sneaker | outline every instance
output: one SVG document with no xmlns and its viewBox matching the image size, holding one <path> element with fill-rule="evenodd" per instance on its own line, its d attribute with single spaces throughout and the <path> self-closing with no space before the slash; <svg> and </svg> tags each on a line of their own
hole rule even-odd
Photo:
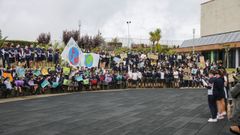
<svg viewBox="0 0 240 135">
<path fill-rule="evenodd" d="M 224 116 L 220 115 L 219 116 L 218 114 L 217 119 L 220 120 L 224 119 Z"/>
<path fill-rule="evenodd" d="M 224 112 L 220 114 L 223 116 L 228 115 L 226 114 L 228 113 Z"/>
<path fill-rule="evenodd" d="M 218 121 L 217 118 L 215 119 L 210 118 L 208 121 L 210 123 L 214 123 Z"/>
</svg>

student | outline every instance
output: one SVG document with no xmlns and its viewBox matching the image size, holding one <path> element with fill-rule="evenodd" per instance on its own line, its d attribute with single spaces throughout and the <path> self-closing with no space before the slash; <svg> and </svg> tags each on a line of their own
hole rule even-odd
<svg viewBox="0 0 240 135">
<path fill-rule="evenodd" d="M 32 90 L 32 94 L 36 94 L 38 87 L 39 87 L 38 84 L 36 84 L 33 77 L 29 77 L 31 78 L 28 80 L 27 79 L 27 84 L 30 88 Z"/>
<path fill-rule="evenodd" d="M 19 53 L 20 45 L 18 44 L 14 50 L 15 61 L 18 66 L 19 62 L 18 64 L 19 61 Z"/>
<path fill-rule="evenodd" d="M 134 68 L 132 75 L 132 87 L 136 88 L 138 85 L 138 74 Z"/>
<path fill-rule="evenodd" d="M 25 52 L 23 48 L 20 48 L 18 54 L 19 58 L 19 62 L 22 63 L 25 61 Z"/>
<path fill-rule="evenodd" d="M 23 95 L 23 90 L 22 89 L 24 85 L 24 83 L 23 78 L 22 78 L 15 80 L 14 84 L 15 82 L 15 90 L 18 94 L 19 92 L 19 95 Z"/>
<path fill-rule="evenodd" d="M 138 70 L 137 69 L 138 81 L 138 87 L 141 86 L 142 79 L 143 77 L 142 73 Z"/>
<path fill-rule="evenodd" d="M 216 78 L 217 78 L 215 83 L 214 86 L 214 90 L 216 91 L 217 99 L 218 115 L 219 116 L 217 116 L 219 120 L 224 119 L 224 115 L 226 115 L 225 106 L 225 102 L 224 98 L 225 100 L 224 85 L 224 80 L 221 76 L 220 70 L 217 70 L 216 73 Z"/>
<path fill-rule="evenodd" d="M 37 62 L 38 65 L 41 60 L 41 50 L 38 45 L 37 48 L 35 50 L 35 59 Z"/>
<path fill-rule="evenodd" d="M 33 45 L 30 45 L 29 50 L 30 48 L 31 54 L 30 61 L 33 62 L 35 62 L 36 58 L 35 60 L 35 49 Z"/>
<path fill-rule="evenodd" d="M 174 86 L 175 88 L 179 88 L 179 73 L 175 68 L 173 73 L 174 79 Z"/>
<path fill-rule="evenodd" d="M 9 58 L 10 48 L 6 48 L 8 47 L 4 48 L 3 52 L 4 51 L 3 55 L 4 53 L 4 62 L 3 60 L 4 65 L 3 65 L 5 69 L 5 65 L 6 63 L 9 68 L 10 66 L 10 62 Z"/>
<path fill-rule="evenodd" d="M 217 119 L 217 106 L 216 102 L 217 102 L 216 98 L 215 91 L 213 91 L 214 85 L 216 81 L 216 79 L 214 75 L 215 74 L 214 71 L 210 71 L 209 74 L 209 78 L 208 82 L 206 82 L 203 80 L 204 87 L 205 86 L 208 90 L 208 103 L 211 114 L 211 118 L 209 118 L 208 122 L 215 122 L 219 121 Z"/>
<path fill-rule="evenodd" d="M 126 87 L 131 88 L 133 84 L 133 79 L 132 81 L 133 74 L 131 70 L 129 70 L 128 73 L 128 81 L 127 79 L 128 83 L 128 86 Z"/>
<path fill-rule="evenodd" d="M 2 46 L 0 49 L 0 57 L 2 61 L 2 66 L 5 66 L 5 62 L 4 53 L 4 48 Z"/>
<path fill-rule="evenodd" d="M 53 51 L 53 49 L 51 48 L 50 47 L 47 51 L 47 56 L 48 66 L 52 65 L 53 59 L 53 54 L 54 56 Z"/>
<path fill-rule="evenodd" d="M 10 64 L 14 63 L 15 61 L 15 48 L 13 46 L 13 44 L 12 44 L 9 50 L 9 60 Z"/>
<path fill-rule="evenodd" d="M 147 87 L 146 85 L 147 88 L 151 88 L 152 84 L 152 76 L 153 76 L 152 72 L 150 68 L 148 68 L 146 73 L 147 75 Z"/>
<path fill-rule="evenodd" d="M 3 97 L 6 98 L 7 98 L 8 95 L 10 95 L 13 89 L 13 87 L 11 83 L 9 78 L 7 78 L 9 77 L 5 78 L 3 83 L 5 84 L 6 89 L 7 90 L 3 92 Z"/>
<path fill-rule="evenodd" d="M 152 88 L 156 87 L 157 85 L 157 74 L 156 69 L 153 69 L 152 74 L 151 82 L 152 84 Z"/>
<path fill-rule="evenodd" d="M 165 75 L 165 77 L 166 87 L 169 88 L 171 87 L 171 74 L 169 70 L 167 68 Z"/>
<path fill-rule="evenodd" d="M 164 69 L 161 69 L 160 74 L 160 87 L 164 88 L 165 86 L 165 73 Z"/>
<path fill-rule="evenodd" d="M 91 80 L 90 79 L 92 89 L 91 87 L 92 90 L 97 90 L 98 88 L 99 78 L 98 73 L 92 73 Z"/>
<path fill-rule="evenodd" d="M 43 67 L 46 63 L 46 52 L 45 48 L 42 48 L 41 51 L 41 61 Z"/>
<path fill-rule="evenodd" d="M 60 54 L 59 49 L 57 49 L 54 53 L 54 58 L 53 58 L 55 66 L 56 65 L 59 63 L 59 52 Z"/>
<path fill-rule="evenodd" d="M 31 52 L 31 51 L 27 45 L 25 48 L 25 59 L 27 67 L 30 68 Z"/>
</svg>

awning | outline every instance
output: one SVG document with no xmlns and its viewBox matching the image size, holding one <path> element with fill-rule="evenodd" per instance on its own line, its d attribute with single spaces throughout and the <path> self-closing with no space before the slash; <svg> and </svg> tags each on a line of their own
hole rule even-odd
<svg viewBox="0 0 240 135">
<path fill-rule="evenodd" d="M 183 48 L 191 47 L 196 46 L 194 47 L 199 46 L 211 45 L 218 44 L 222 44 L 229 43 L 240 42 L 240 31 L 236 31 L 238 32 L 233 32 L 221 34 L 209 36 L 204 37 L 195 39 L 187 40 L 184 41 L 180 47 Z"/>
</svg>

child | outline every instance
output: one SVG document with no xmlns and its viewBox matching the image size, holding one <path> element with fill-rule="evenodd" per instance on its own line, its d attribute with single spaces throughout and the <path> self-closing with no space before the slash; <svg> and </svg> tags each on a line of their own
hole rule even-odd
<svg viewBox="0 0 240 135">
<path fill-rule="evenodd" d="M 15 88 L 16 92 L 17 92 L 21 95 L 23 95 L 23 91 L 22 90 L 24 83 L 23 79 L 22 78 L 20 79 L 15 80 Z"/>
<path fill-rule="evenodd" d="M 4 79 L 4 83 L 6 88 L 6 91 L 3 92 L 3 97 L 6 98 L 7 98 L 7 97 L 11 92 L 13 89 L 12 85 L 9 78 L 8 77 Z"/>
<path fill-rule="evenodd" d="M 208 90 L 208 103 L 211 114 L 211 118 L 207 121 L 210 122 L 217 122 L 217 111 L 218 113 L 217 107 L 217 103 L 216 105 L 217 100 L 213 90 L 215 82 L 216 82 L 216 78 L 214 76 L 215 72 L 214 74 L 214 71 L 210 71 L 209 74 L 209 78 L 208 82 L 206 82 L 203 80 L 202 80 L 204 85 Z"/>
</svg>

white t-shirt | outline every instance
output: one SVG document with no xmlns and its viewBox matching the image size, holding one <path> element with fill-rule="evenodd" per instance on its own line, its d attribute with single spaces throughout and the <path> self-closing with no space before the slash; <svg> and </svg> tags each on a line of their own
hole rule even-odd
<svg viewBox="0 0 240 135">
<path fill-rule="evenodd" d="M 182 59 L 182 56 L 180 55 L 178 55 L 177 59 L 180 60 Z"/>
<path fill-rule="evenodd" d="M 142 54 L 141 57 L 141 59 L 146 59 L 146 55 L 144 54 Z"/>
<path fill-rule="evenodd" d="M 4 85 L 5 84 L 7 89 L 13 89 L 11 84 L 10 81 L 6 81 L 8 80 L 4 81 Z"/>
<path fill-rule="evenodd" d="M 173 76 L 174 74 L 174 79 L 178 79 L 179 78 L 178 74 L 179 75 L 178 71 L 174 71 Z"/>
<path fill-rule="evenodd" d="M 161 79 L 164 79 L 165 73 L 163 72 L 159 73 L 161 74 Z"/>
<path fill-rule="evenodd" d="M 128 73 L 129 79 L 132 79 L 133 78 L 133 74 L 130 70 Z"/>
<path fill-rule="evenodd" d="M 142 73 L 140 72 L 138 72 L 138 78 L 141 79 L 142 79 Z"/>
<path fill-rule="evenodd" d="M 137 80 L 138 78 L 138 74 L 139 73 L 136 72 L 132 73 L 132 78 L 133 80 Z"/>
</svg>

